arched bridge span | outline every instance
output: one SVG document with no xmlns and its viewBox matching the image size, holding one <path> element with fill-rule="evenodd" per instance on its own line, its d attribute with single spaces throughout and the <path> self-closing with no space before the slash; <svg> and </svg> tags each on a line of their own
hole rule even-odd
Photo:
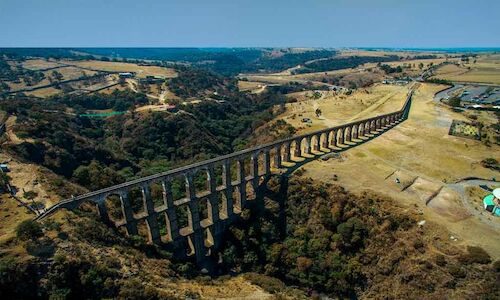
<svg viewBox="0 0 500 300">
<path fill-rule="evenodd" d="M 412 92 L 410 92 L 402 108 L 394 112 L 337 126 L 255 147 L 204 161 L 85 194 L 59 202 L 40 215 L 39 220 L 62 208 L 75 209 L 86 203 L 91 203 L 104 221 L 124 231 L 129 235 L 144 233 L 150 243 L 164 243 L 172 248 L 178 257 L 195 256 L 197 262 L 202 262 L 218 247 L 224 230 L 239 217 L 242 210 L 257 196 L 261 182 L 273 174 L 287 174 L 309 161 L 327 153 L 343 151 L 376 137 L 394 126 L 407 119 L 411 104 Z M 114 205 L 116 209 L 109 209 Z"/>
</svg>

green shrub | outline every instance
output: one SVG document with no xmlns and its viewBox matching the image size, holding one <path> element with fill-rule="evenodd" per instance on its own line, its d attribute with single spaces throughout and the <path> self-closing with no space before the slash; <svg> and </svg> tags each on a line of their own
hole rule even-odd
<svg viewBox="0 0 500 300">
<path fill-rule="evenodd" d="M 461 102 L 460 98 L 456 97 L 453 97 L 448 100 L 448 105 L 449 105 L 453 107 L 460 107 L 461 103 Z"/>
<path fill-rule="evenodd" d="M 16 230 L 16 235 L 19 239 L 24 240 L 35 240 L 42 236 L 43 232 L 41 226 L 36 222 L 32 220 L 26 220 L 17 225 Z"/>
<path fill-rule="evenodd" d="M 445 266 L 447 264 L 446 259 L 444 255 L 443 255 L 440 254 L 435 257 L 435 261 L 436 265 L 441 266 Z"/>
<path fill-rule="evenodd" d="M 458 278 L 465 278 L 466 276 L 466 271 L 461 267 L 455 264 L 448 266 L 448 271 L 453 277 Z"/>
</svg>

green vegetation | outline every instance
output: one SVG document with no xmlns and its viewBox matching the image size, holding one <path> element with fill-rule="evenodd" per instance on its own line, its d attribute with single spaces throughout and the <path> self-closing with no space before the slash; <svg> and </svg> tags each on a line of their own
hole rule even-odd
<svg viewBox="0 0 500 300">
<path fill-rule="evenodd" d="M 214 94 L 215 92 L 224 94 L 224 78 L 205 70 L 199 69 L 195 69 L 184 67 L 177 67 L 176 69 L 179 74 L 178 77 L 171 79 L 168 84 L 170 90 L 181 98 L 198 97 L 202 96 L 208 93 Z M 231 85 L 227 87 L 234 89 L 235 87 L 234 82 L 226 82 Z"/>
<path fill-rule="evenodd" d="M 377 63 L 391 61 L 396 61 L 400 59 L 399 56 L 393 55 L 392 56 L 370 57 L 362 57 L 358 56 L 346 57 L 337 57 L 319 60 L 308 63 L 305 64 L 303 68 L 298 69 L 294 70 L 294 74 L 299 74 L 315 72 L 320 72 L 336 70 L 350 68 L 354 68 L 360 65 L 367 63 Z"/>
<path fill-rule="evenodd" d="M 380 69 L 384 71 L 387 74 L 397 73 L 401 73 L 403 70 L 401 66 L 394 67 L 390 67 L 392 66 L 386 64 L 382 64 L 381 66 L 380 64 Z"/>
<path fill-rule="evenodd" d="M 149 101 L 144 94 L 139 94 L 129 91 L 120 91 L 116 90 L 111 94 L 71 95 L 64 94 L 55 96 L 49 99 L 49 103 L 53 104 L 54 106 L 58 104 L 75 109 L 78 112 L 83 112 L 87 110 L 102 110 L 111 109 L 118 112 L 125 111 L 136 106 L 147 104 Z"/>
<path fill-rule="evenodd" d="M 90 118 L 81 113 L 88 110 L 109 109 L 121 111 L 150 102 L 144 95 L 131 92 L 117 91 L 108 95 L 62 95 L 46 99 L 43 103 L 28 97 L 19 97 L 10 101 L 4 101 L 0 105 L 6 112 L 17 116 L 17 124 L 13 127 L 17 135 L 34 140 L 9 146 L 12 154 L 25 160 L 40 164 L 92 190 L 141 176 L 163 171 L 194 161 L 208 158 L 232 152 L 239 141 L 244 140 L 259 126 L 272 119 L 272 106 L 284 103 L 284 97 L 273 91 L 256 95 L 241 93 L 237 90 L 235 81 L 201 70 L 193 70 L 183 69 L 172 86 L 176 86 L 185 91 L 186 95 L 198 95 L 218 91 L 219 102 L 207 100 L 195 105 L 179 106 L 184 112 L 173 114 L 166 112 L 127 113 L 106 118 Z"/>
<path fill-rule="evenodd" d="M 451 97 L 448 101 L 448 105 L 452 106 L 453 107 L 460 107 L 461 105 L 461 101 L 459 97 Z"/>
<path fill-rule="evenodd" d="M 474 284 L 484 284 L 483 294 L 477 297 L 493 298 L 500 293 L 494 282 L 495 275 L 494 266 L 489 265 L 490 258 L 481 248 L 470 247 L 458 257 L 440 255 L 430 262 L 429 256 L 433 255 L 416 223 L 416 219 L 394 207 L 390 200 L 369 194 L 353 195 L 339 187 L 321 184 L 316 186 L 311 179 L 292 178 L 288 185 L 288 194 L 279 199 L 264 199 L 265 208 L 260 208 L 256 203 L 250 210 L 242 212 L 243 220 L 229 231 L 222 249 L 223 270 L 239 270 L 252 273 L 247 275 L 247 279 L 272 293 L 279 293 L 285 289 L 283 283 L 341 298 L 355 298 L 362 294 L 368 298 L 376 298 L 381 295 L 392 298 L 423 298 L 446 294 L 458 288 L 468 292 Z M 280 184 L 273 180 L 270 185 L 271 190 L 277 192 Z M 286 201 L 286 208 L 280 208 L 279 201 Z M 447 281 L 450 275 L 454 278 L 452 283 Z"/>
<path fill-rule="evenodd" d="M 429 79 L 425 79 L 425 82 L 437 84 L 450 85 L 452 85 L 452 82 L 448 80 L 436 78 L 427 78 Z"/>
<path fill-rule="evenodd" d="M 496 159 L 492 158 L 487 158 L 481 161 L 481 165 L 486 168 L 489 168 L 495 170 L 500 171 L 500 165 L 498 161 Z"/>
<path fill-rule="evenodd" d="M 43 72 L 36 71 L 25 69 L 19 66 L 17 67 L 11 67 L 0 54 L 0 80 L 2 83 L 0 86 L 0 92 L 6 92 L 10 90 L 9 86 L 3 81 L 19 82 L 24 81 L 26 85 L 30 86 L 36 84 L 45 78 L 45 76 Z"/>
<path fill-rule="evenodd" d="M 24 240 L 35 240 L 43 235 L 42 229 L 40 225 L 36 222 L 32 220 L 25 220 L 17 225 L 16 230 L 16 234 L 19 239 Z"/>
</svg>

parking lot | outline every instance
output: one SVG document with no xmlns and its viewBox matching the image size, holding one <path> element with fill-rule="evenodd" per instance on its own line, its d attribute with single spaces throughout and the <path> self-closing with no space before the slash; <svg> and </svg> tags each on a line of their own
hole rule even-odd
<svg viewBox="0 0 500 300">
<path fill-rule="evenodd" d="M 476 86 L 470 85 L 466 85 L 459 96 L 462 101 L 470 102 L 482 104 L 495 104 L 495 102 L 500 101 L 500 87 Z"/>
</svg>

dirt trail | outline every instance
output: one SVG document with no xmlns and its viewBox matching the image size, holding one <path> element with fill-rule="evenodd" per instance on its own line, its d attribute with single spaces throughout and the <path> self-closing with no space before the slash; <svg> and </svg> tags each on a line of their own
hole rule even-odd
<svg viewBox="0 0 500 300">
<path fill-rule="evenodd" d="M 6 134 L 8 137 L 11 143 L 15 144 L 19 144 L 25 141 L 21 139 L 13 132 L 13 126 L 15 125 L 17 118 L 16 116 L 9 116 L 6 122 L 5 121 L 6 130 Z"/>
</svg>

